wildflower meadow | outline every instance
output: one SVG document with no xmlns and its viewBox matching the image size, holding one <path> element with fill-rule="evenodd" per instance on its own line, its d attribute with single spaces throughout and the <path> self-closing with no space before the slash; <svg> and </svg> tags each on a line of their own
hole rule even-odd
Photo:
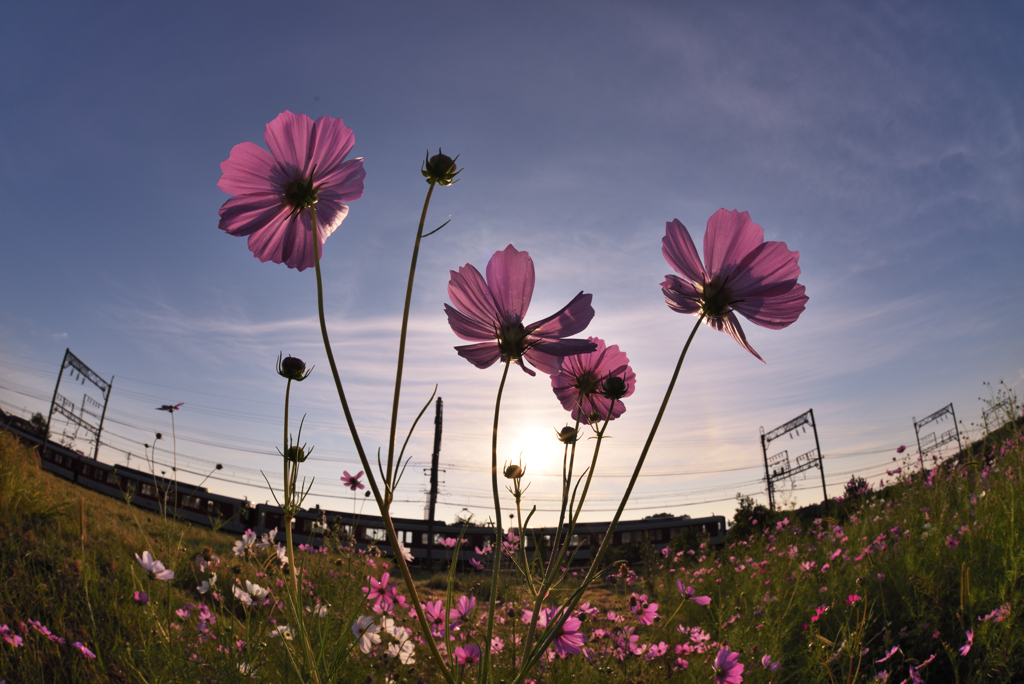
<svg viewBox="0 0 1024 684">
<path fill-rule="evenodd" d="M 313 267 L 321 336 L 330 367 L 315 370 L 291 355 L 277 358 L 284 408 L 278 463 L 265 471 L 282 478 L 274 496 L 284 515 L 281 529 L 237 538 L 177 521 L 173 511 L 143 512 L 40 473 L 35 453 L 3 434 L 0 491 L 3 588 L 0 592 L 0 678 L 6 681 L 427 682 L 555 683 L 560 682 L 1015 682 L 1024 677 L 1024 630 L 1015 627 L 1024 595 L 1024 502 L 1019 494 L 1024 456 L 1021 410 L 1015 395 L 1003 389 L 994 404 L 1005 410 L 996 428 L 953 458 L 926 460 L 901 451 L 888 481 L 851 481 L 843 495 L 811 511 L 768 511 L 742 499 L 723 547 L 682 535 L 660 550 L 641 542 L 628 553 L 610 547 L 660 425 L 677 407 L 671 402 L 695 334 L 704 329 L 753 365 L 765 361 L 747 339 L 740 319 L 774 331 L 796 323 L 810 298 L 800 280 L 799 253 L 771 240 L 747 212 L 710 208 L 700 256 L 689 228 L 670 219 L 660 246 L 668 273 L 661 284 L 668 322 L 693 322 L 687 336 L 665 335 L 680 351 L 674 367 L 665 369 L 667 385 L 608 530 L 585 564 L 574 556 L 570 541 L 585 509 L 604 443 L 626 410 L 638 380 L 627 355 L 614 341 L 584 335 L 597 307 L 585 284 L 556 312 L 530 310 L 538 282 L 528 245 L 507 244 L 482 264 L 452 264 L 445 314 L 453 334 L 453 351 L 480 371 L 480 381 L 494 386 L 493 422 L 477 427 L 490 462 L 494 538 L 465 565 L 453 562 L 439 575 L 415 566 L 397 534 L 391 510 L 410 457 L 404 449 L 414 425 L 398 425 L 410 309 L 420 251 L 435 232 L 458 227 L 428 224 L 431 197 L 459 181 L 458 155 L 428 154 L 420 170 L 427 189 L 415 233 L 410 229 L 411 260 L 397 348 L 389 438 L 376 455 L 364 447 L 346 384 L 346 359 L 332 349 L 325 312 L 321 262 L 325 240 L 344 241 L 343 223 L 363 191 L 363 159 L 350 158 L 356 137 L 340 119 L 283 112 L 266 126 L 265 147 L 243 141 L 222 162 L 220 230 L 246 239 L 254 258 L 299 271 Z M 343 527 L 319 524 L 312 543 L 295 543 L 291 523 L 309 491 L 299 474 L 311 451 L 288 408 L 310 372 L 329 372 L 362 470 L 336 474 L 354 492 L 367 486 L 394 554 L 356 544 Z M 498 452 L 502 402 L 509 372 L 549 383 L 569 425 L 553 435 L 565 452 L 555 538 L 541 551 L 531 543 L 530 464 Z M 441 544 L 457 553 L 466 540 L 452 537 Z"/>
</svg>

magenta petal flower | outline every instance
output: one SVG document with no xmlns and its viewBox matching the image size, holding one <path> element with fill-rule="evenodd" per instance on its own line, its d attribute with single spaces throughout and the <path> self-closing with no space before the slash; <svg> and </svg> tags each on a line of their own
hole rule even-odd
<svg viewBox="0 0 1024 684">
<path fill-rule="evenodd" d="M 742 676 L 745 666 L 738 662 L 739 654 L 736 652 L 731 652 L 728 647 L 723 647 L 718 653 L 714 662 L 716 684 L 742 684 Z"/>
<path fill-rule="evenodd" d="M 495 253 L 488 263 L 486 280 L 472 265 L 467 264 L 451 274 L 448 292 L 454 307 L 446 304 L 445 309 L 450 326 L 459 338 L 477 343 L 455 347 L 458 354 L 479 368 L 488 368 L 499 360 L 518 363 L 530 376 L 536 373 L 525 365 L 524 359 L 547 374 L 558 373 L 563 357 L 595 351 L 596 345 L 589 341 L 563 338 L 583 331 L 593 317 L 592 295 L 581 292 L 567 305 L 552 316 L 528 325 L 522 323 L 531 299 L 535 280 L 533 262 L 528 253 L 518 251 L 510 244 L 505 250 Z"/>
<path fill-rule="evenodd" d="M 565 409 L 570 411 L 573 418 L 584 423 L 592 423 L 621 416 L 626 410 L 622 399 L 631 395 L 635 388 L 636 377 L 630 366 L 628 357 L 615 344 L 609 347 L 599 338 L 589 336 L 588 340 L 596 345 L 595 351 L 565 358 L 559 372 L 551 376 L 553 391 Z M 610 377 L 619 379 L 609 383 Z"/>
<path fill-rule="evenodd" d="M 361 482 L 361 478 L 365 472 L 361 471 L 352 476 L 348 471 L 343 471 L 343 475 L 341 478 L 343 485 L 351 489 L 353 492 L 358 490 L 365 489 L 365 485 Z"/>
<path fill-rule="evenodd" d="M 342 120 L 324 116 L 314 121 L 305 115 L 284 111 L 265 127 L 265 140 L 270 152 L 248 141 L 232 148 L 229 158 L 221 164 L 222 176 L 218 184 L 220 189 L 234 196 L 221 207 L 219 228 L 232 235 L 248 237 L 248 247 L 261 262 L 272 261 L 301 271 L 315 264 L 315 246 L 321 249 L 327 237 L 339 227 L 349 211 L 346 203 L 362 197 L 365 172 L 362 158 L 344 160 L 354 145 L 354 135 Z M 318 237 L 313 239 L 310 208 L 316 206 Z"/>
<path fill-rule="evenodd" d="M 783 242 L 764 242 L 763 228 L 751 221 L 748 213 L 720 209 L 709 219 L 704 239 L 704 254 L 706 266 L 702 264 L 690 235 L 679 220 L 666 223 L 666 235 L 663 241 L 663 256 L 683 278 L 669 274 L 661 285 L 668 306 L 679 313 L 704 315 L 708 326 L 727 333 L 757 358 L 764 361 L 749 344 L 735 314 L 738 312 L 756 324 L 773 329 L 782 329 L 796 321 L 808 301 L 804 286 L 796 283 L 801 271 L 798 265 L 799 252 L 790 251 Z"/>
</svg>

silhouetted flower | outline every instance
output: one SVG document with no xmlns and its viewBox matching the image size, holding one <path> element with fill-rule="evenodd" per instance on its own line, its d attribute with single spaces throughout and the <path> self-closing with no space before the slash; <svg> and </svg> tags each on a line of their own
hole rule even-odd
<svg viewBox="0 0 1024 684">
<path fill-rule="evenodd" d="M 183 402 L 178 402 L 180 403 L 174 405 L 166 404 L 161 406 L 156 409 L 157 410 L 167 411 L 172 413 L 177 410 L 179 410 L 182 405 L 183 407 Z M 161 437 L 160 433 L 157 433 L 158 440 Z"/>
<path fill-rule="evenodd" d="M 362 158 L 344 160 L 354 145 L 354 135 L 342 120 L 324 116 L 314 121 L 305 115 L 284 111 L 265 127 L 265 141 L 270 152 L 250 142 L 241 143 L 232 148 L 228 159 L 221 163 L 222 176 L 218 184 L 220 189 L 234 196 L 221 207 L 219 228 L 232 235 L 248 236 L 248 247 L 261 262 L 272 261 L 301 271 L 315 264 L 314 246 L 322 247 L 327 237 L 341 225 L 349 210 L 345 203 L 362 197 L 365 172 Z M 314 241 L 310 208 L 316 206 L 318 237 Z"/>
<path fill-rule="evenodd" d="M 582 332 L 593 318 L 592 295 L 581 292 L 567 305 L 552 316 L 528 325 L 523 325 L 523 318 L 529 306 L 535 283 L 534 265 L 528 253 L 518 251 L 510 244 L 505 250 L 495 253 L 487 264 L 487 280 L 471 265 L 467 264 L 451 274 L 448 292 L 454 307 L 446 304 L 445 309 L 450 326 L 459 338 L 478 343 L 455 347 L 458 354 L 480 369 L 487 368 L 499 360 L 508 363 L 516 362 L 528 374 L 535 375 L 534 371 L 526 367 L 524 359 L 548 374 L 557 374 L 563 357 L 595 351 L 596 345 L 588 341 L 562 338 Z"/>
<path fill-rule="evenodd" d="M 615 345 L 608 347 L 602 338 L 588 337 L 589 341 L 595 344 L 596 348 L 593 352 L 577 355 L 564 359 L 559 373 L 551 375 L 552 389 L 564 408 L 570 411 L 573 418 L 584 423 L 593 423 L 607 419 L 614 419 L 625 413 L 625 407 L 621 399 L 630 396 L 635 388 L 635 374 L 629 365 L 628 357 Z M 605 392 L 608 385 L 611 391 Z"/>
<path fill-rule="evenodd" d="M 797 283 L 800 270 L 798 263 L 799 253 L 790 251 L 783 242 L 764 242 L 763 228 L 751 221 L 748 213 L 720 209 L 709 219 L 704 238 L 705 267 L 701 262 L 689 233 L 679 220 L 668 221 L 662 251 L 666 260 L 683 278 L 669 274 L 661 285 L 666 301 L 672 310 L 688 314 L 703 314 L 708 326 L 729 334 L 742 346 L 759 359 L 764 361 L 749 344 L 734 312 L 739 312 L 755 324 L 772 329 L 782 329 L 796 321 L 808 301 L 804 286 Z"/>
<path fill-rule="evenodd" d="M 341 478 L 343 485 L 351 489 L 353 492 L 358 490 L 365 489 L 365 485 L 361 481 L 364 471 L 360 470 L 357 474 L 352 475 L 347 471 L 343 471 L 343 475 Z"/>
</svg>

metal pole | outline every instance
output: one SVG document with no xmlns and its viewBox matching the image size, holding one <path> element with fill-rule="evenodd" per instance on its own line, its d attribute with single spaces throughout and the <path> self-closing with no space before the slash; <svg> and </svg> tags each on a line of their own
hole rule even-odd
<svg viewBox="0 0 1024 684">
<path fill-rule="evenodd" d="M 96 433 L 96 443 L 93 459 L 98 461 L 98 452 L 100 444 L 100 437 L 102 430 L 110 392 L 112 388 L 112 383 L 115 376 L 112 376 L 104 393 L 104 405 L 99 426 Z"/>
<path fill-rule="evenodd" d="M 950 403 L 950 410 L 952 414 L 957 437 L 959 451 L 962 452 L 963 448 L 958 427 L 955 414 L 955 410 L 952 403 Z"/>
<path fill-rule="evenodd" d="M 48 443 L 50 438 L 50 429 L 53 411 L 61 380 L 63 375 L 63 371 L 66 367 L 68 355 L 70 354 L 70 349 L 66 347 L 66 351 L 62 362 L 61 367 L 51 402 L 51 404 L 47 418 L 46 431 L 44 438 L 43 452 L 46 448 L 46 443 Z M 42 458 L 43 453 L 39 454 Z"/>
<path fill-rule="evenodd" d="M 822 483 L 825 509 L 827 513 L 829 506 L 829 500 L 827 495 L 825 479 L 820 446 L 816 425 L 816 421 L 813 413 L 813 409 L 809 409 L 818 457 L 818 462 Z"/>
<path fill-rule="evenodd" d="M 442 425 L 443 403 L 439 396 L 436 402 L 434 442 L 431 463 L 429 505 L 427 553 L 427 567 L 432 569 L 434 537 L 435 510 L 438 491 L 438 478 L 439 456 L 441 443 Z"/>
<path fill-rule="evenodd" d="M 920 443 L 919 428 L 918 422 L 916 421 L 916 417 L 912 417 L 914 423 L 915 431 L 915 435 L 917 443 L 919 457 L 923 457 Z"/>
<path fill-rule="evenodd" d="M 765 467 L 767 488 L 768 489 L 769 507 L 771 511 L 775 510 L 774 504 L 773 485 L 768 463 L 767 448 L 763 426 L 760 426 L 760 433 Z"/>
</svg>

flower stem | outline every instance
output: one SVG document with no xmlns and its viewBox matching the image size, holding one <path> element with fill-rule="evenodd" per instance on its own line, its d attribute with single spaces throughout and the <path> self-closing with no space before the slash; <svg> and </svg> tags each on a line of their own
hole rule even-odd
<svg viewBox="0 0 1024 684">
<path fill-rule="evenodd" d="M 512 360 L 507 360 L 504 364 L 504 368 L 496 398 L 492 431 L 492 491 L 495 510 L 495 542 L 493 556 L 494 557 L 490 593 L 486 637 L 484 645 L 481 671 L 490 680 L 494 670 L 490 666 L 491 644 L 493 634 L 493 629 L 497 590 L 500 574 L 500 565 L 503 551 L 502 542 L 502 531 L 501 510 L 497 477 L 498 470 L 497 463 L 497 442 L 501 399 L 510 366 Z M 519 544 L 524 544 L 525 540 L 521 537 Z"/>
<path fill-rule="evenodd" d="M 435 182 L 431 181 L 422 209 L 414 246 L 408 280 L 401 327 L 394 393 L 389 436 L 387 467 L 386 471 L 389 501 L 394 494 L 393 489 L 395 485 L 393 467 L 396 439 L 398 413 L 404 363 L 408 324 L 412 296 L 419 249 L 423 234 L 423 229 Z"/>
<path fill-rule="evenodd" d="M 596 573 L 600 571 L 600 563 L 609 546 L 615 530 L 634 487 L 663 417 L 690 345 L 705 316 L 701 313 L 684 346 L 679 358 L 660 407 L 622 499 L 588 571 L 579 587 L 572 595 L 559 613 L 557 621 L 549 625 L 547 633 L 535 650 L 524 657 L 524 663 L 512 683 L 515 684 L 522 682 L 528 669 L 536 666 L 544 652 L 559 633 L 564 622 L 568 619 L 590 584 L 594 581 Z"/>
<path fill-rule="evenodd" d="M 369 485 L 379 508 L 389 541 L 396 552 L 395 560 L 402 574 L 406 587 L 415 606 L 420 626 L 432 657 L 439 668 L 445 680 L 450 684 L 456 683 L 445 664 L 431 633 L 418 593 L 407 564 L 399 548 L 397 535 L 389 511 L 390 500 L 385 500 L 376 481 L 364 448 L 358 435 L 353 416 L 346 397 L 329 340 L 324 311 L 322 277 L 320 263 L 320 245 L 316 217 L 316 206 L 310 208 L 312 227 L 314 234 L 315 262 L 319 321 L 326 354 L 346 421 Z"/>
</svg>

